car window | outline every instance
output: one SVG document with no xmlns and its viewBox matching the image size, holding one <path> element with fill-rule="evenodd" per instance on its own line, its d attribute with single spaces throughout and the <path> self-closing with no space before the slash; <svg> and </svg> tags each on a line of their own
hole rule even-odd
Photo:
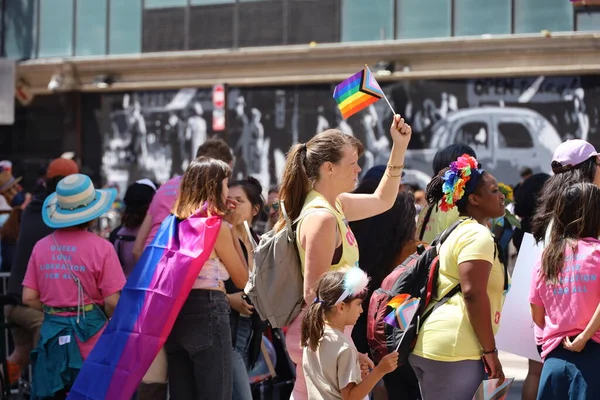
<svg viewBox="0 0 600 400">
<path fill-rule="evenodd" d="M 425 128 L 422 132 L 423 137 L 427 140 L 430 140 L 428 148 L 442 148 L 446 146 L 449 141 L 448 135 L 450 134 L 446 120 L 441 120 L 436 123 Z"/>
<path fill-rule="evenodd" d="M 534 146 L 533 139 L 529 130 L 525 125 L 519 122 L 500 122 L 498 126 L 499 135 L 498 138 L 498 144 L 499 148 L 531 148 Z"/>
<path fill-rule="evenodd" d="M 474 148 L 474 149 L 483 147 L 487 148 L 489 145 L 489 128 L 487 123 L 478 121 L 476 122 L 468 122 L 458 126 L 455 143 L 464 143 Z"/>
</svg>

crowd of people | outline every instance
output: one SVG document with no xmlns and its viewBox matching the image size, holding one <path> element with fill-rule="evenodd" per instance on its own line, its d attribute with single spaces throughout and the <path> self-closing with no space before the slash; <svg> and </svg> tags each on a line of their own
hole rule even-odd
<svg viewBox="0 0 600 400">
<path fill-rule="evenodd" d="M 64 399 L 118 305 L 122 288 L 170 213 L 183 222 L 200 211 L 223 220 L 214 245 L 162 346 L 134 394 L 138 400 L 221 399 L 248 400 L 254 397 L 249 372 L 266 354 L 262 336 L 272 328 L 260 318 L 243 290 L 255 268 L 253 253 L 264 232 L 286 228 L 282 207 L 295 225 L 295 241 L 302 269 L 304 302 L 301 311 L 284 330 L 286 354 L 294 365 L 292 399 L 432 399 L 470 400 L 484 379 L 505 379 L 495 339 L 501 320 L 503 304 L 511 285 L 511 241 L 518 252 L 524 233 L 530 233 L 546 248 L 533 269 L 529 306 L 543 364 L 531 360 L 522 399 L 600 399 L 600 384 L 596 371 L 600 354 L 600 287 L 597 282 L 599 247 L 600 156 L 590 143 L 570 139 L 555 149 L 551 176 L 524 169 L 514 190 L 499 182 L 478 163 L 475 150 L 459 142 L 439 151 L 433 161 L 433 177 L 420 199 L 402 183 L 405 153 L 411 138 L 411 127 L 397 114 L 391 123 L 390 136 L 393 144 L 387 165 L 373 167 L 359 182 L 362 144 L 355 138 L 332 128 L 290 148 L 280 187 L 264 189 L 256 179 L 230 180 L 234 161 L 231 148 L 221 139 L 206 139 L 183 174 L 161 185 L 143 178 L 126 190 L 121 223 L 106 240 L 89 231 L 92 223 L 111 208 L 117 193 L 111 188 L 97 189 L 72 160 L 53 160 L 39 188 L 27 195 L 7 164 L 0 163 L 0 212 L 8 214 L 1 232 L 2 259 L 11 273 L 4 312 L 12 328 L 14 350 L 8 358 L 9 381 L 15 382 L 31 363 L 33 370 L 32 398 Z M 439 274 L 431 304 L 448 297 L 421 325 L 408 363 L 399 363 L 398 352 L 391 351 L 374 364 L 367 336 L 367 312 L 371 295 L 397 266 L 452 225 L 453 230 L 439 248 Z"/>
</svg>

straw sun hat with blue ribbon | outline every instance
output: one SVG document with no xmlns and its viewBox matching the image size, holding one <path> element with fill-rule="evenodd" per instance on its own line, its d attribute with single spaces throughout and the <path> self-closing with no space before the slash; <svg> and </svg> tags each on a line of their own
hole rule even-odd
<svg viewBox="0 0 600 400">
<path fill-rule="evenodd" d="M 62 179 L 57 185 L 56 192 L 48 196 L 44 202 L 42 214 L 43 220 L 46 225 L 52 228 L 64 228 L 79 225 L 93 220 L 99 217 L 111 208 L 116 196 L 116 189 L 95 189 L 91 180 L 88 176 L 81 174 L 73 174 Z"/>
</svg>

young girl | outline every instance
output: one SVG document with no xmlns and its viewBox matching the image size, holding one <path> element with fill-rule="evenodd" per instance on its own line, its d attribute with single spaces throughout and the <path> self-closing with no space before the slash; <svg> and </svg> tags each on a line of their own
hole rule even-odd
<svg viewBox="0 0 600 400">
<path fill-rule="evenodd" d="M 396 369 L 399 354 L 395 352 L 385 356 L 370 374 L 362 380 L 358 356 L 358 352 L 349 338 L 344 335 L 345 326 L 353 326 L 362 312 L 362 302 L 367 292 L 368 276 L 358 267 L 326 272 L 319 281 L 316 291 L 317 296 L 304 315 L 302 323 L 301 344 L 303 348 L 303 370 L 308 391 L 308 399 L 365 399 L 384 375 Z"/>
<path fill-rule="evenodd" d="M 600 399 L 600 383 L 597 378 L 600 365 L 600 285 L 597 277 L 600 271 L 598 260 L 600 256 L 600 214 L 596 205 L 600 202 L 600 189 L 592 183 L 576 183 L 562 191 L 557 199 L 555 207 L 556 211 L 550 233 L 550 237 L 542 256 L 541 262 L 536 265 L 530 293 L 530 300 L 533 319 L 537 326 L 542 329 L 542 357 L 544 361 L 539 387 L 538 399 Z"/>
</svg>

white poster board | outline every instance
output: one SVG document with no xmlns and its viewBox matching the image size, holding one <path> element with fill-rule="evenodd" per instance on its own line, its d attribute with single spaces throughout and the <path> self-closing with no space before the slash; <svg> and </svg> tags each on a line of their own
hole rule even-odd
<svg viewBox="0 0 600 400">
<path fill-rule="evenodd" d="M 512 276 L 511 288 L 506 298 L 502 313 L 499 330 L 496 336 L 496 342 L 497 348 L 503 351 L 541 362 L 541 359 L 537 351 L 534 334 L 534 326 L 530 311 L 529 294 L 534 265 L 541 255 L 542 248 L 536 244 L 532 234 L 525 233 Z"/>
<path fill-rule="evenodd" d="M 10 125 L 14 124 L 15 110 L 14 104 L 15 102 L 15 64 L 14 60 L 4 59 L 6 58 L 0 58 L 0 125 Z"/>
</svg>

